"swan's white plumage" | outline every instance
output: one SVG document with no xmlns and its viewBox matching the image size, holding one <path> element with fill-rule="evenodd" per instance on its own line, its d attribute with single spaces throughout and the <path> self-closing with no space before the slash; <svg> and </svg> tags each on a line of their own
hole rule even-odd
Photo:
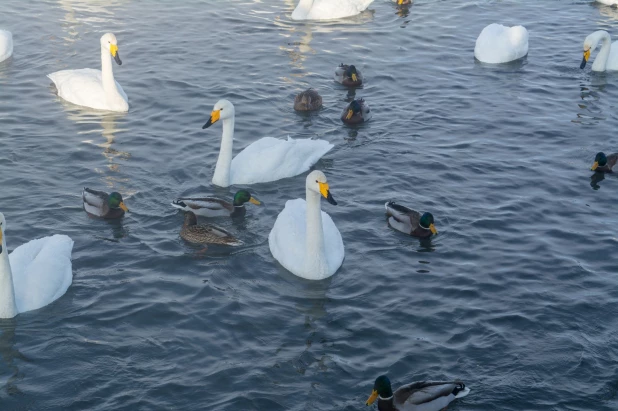
<svg viewBox="0 0 618 411">
<path fill-rule="evenodd" d="M 591 54 L 596 49 L 599 43 L 601 43 L 601 48 L 594 60 L 591 68 L 592 71 L 601 72 L 608 70 L 613 71 L 618 70 L 618 41 L 612 43 L 610 34 L 606 31 L 600 30 L 589 34 L 584 41 L 584 51 L 589 49 Z"/>
<path fill-rule="evenodd" d="M 7 59 L 12 56 L 13 50 L 13 44 L 12 33 L 8 31 L 4 30 L 0 30 L 0 62 L 1 62 Z"/>
<path fill-rule="evenodd" d="M 209 127 L 220 119 L 222 123 L 222 134 L 220 151 L 212 181 L 216 185 L 224 187 L 235 184 L 251 184 L 263 182 L 270 182 L 285 178 L 292 177 L 305 172 L 334 146 L 325 140 L 299 139 L 293 139 L 289 137 L 285 140 L 271 137 L 264 137 L 252 143 L 239 153 L 236 157 L 232 158 L 235 117 L 235 109 L 232 103 L 226 100 L 220 100 L 215 104 L 211 118 L 205 127 Z"/>
<path fill-rule="evenodd" d="M 306 214 L 307 202 L 302 199 L 287 200 L 283 211 L 278 216 L 269 235 L 269 246 L 272 254 L 279 263 L 289 271 L 296 275 L 307 279 L 318 280 L 326 278 L 333 275 L 341 265 L 345 256 L 343 241 L 340 233 L 330 216 L 322 210 L 321 213 L 328 272 L 326 276 L 315 273 L 305 273 L 304 268 L 307 232 L 306 221 Z"/>
<path fill-rule="evenodd" d="M 100 110 L 126 112 L 129 108 L 127 95 L 118 82 L 114 79 L 111 60 L 112 60 L 111 47 L 117 48 L 116 37 L 111 33 L 106 33 L 100 38 L 101 61 L 101 70 L 91 69 L 63 70 L 47 75 L 55 84 L 60 97 L 71 103 L 78 105 Z M 119 55 L 114 55 L 117 63 L 121 64 Z"/>
<path fill-rule="evenodd" d="M 74 243 L 72 239 L 65 235 L 55 235 L 33 240 L 18 247 L 9 255 L 12 273 L 17 308 L 19 313 L 37 309 L 49 304 L 65 294 L 72 281 L 72 270 L 71 253 Z"/>
<path fill-rule="evenodd" d="M 291 16 L 293 20 L 325 20 L 342 18 L 354 16 L 365 10 L 374 0 L 300 0 L 297 6 Z"/>
<path fill-rule="evenodd" d="M 507 27 L 499 24 L 493 23 L 484 28 L 477 38 L 474 53 L 475 57 L 482 62 L 495 64 L 508 62 L 522 58 L 528 54 L 528 32 L 525 27 L 521 26 Z"/>
<path fill-rule="evenodd" d="M 599 3 L 601 3 L 607 5 L 618 5 L 618 0 L 595 0 Z"/>
<path fill-rule="evenodd" d="M 106 96 L 102 86 L 102 74 L 100 70 L 85 68 L 87 69 L 63 70 L 49 74 L 48 76 L 55 84 L 58 91 L 58 95 L 64 99 L 74 104 L 101 110 L 110 110 L 106 100 Z M 124 100 L 128 101 L 128 97 L 118 82 L 115 81 L 118 91 Z"/>
<path fill-rule="evenodd" d="M 325 140 L 297 139 L 289 138 L 285 140 L 271 137 L 264 137 L 253 143 L 240 152 L 232 161 L 231 170 L 231 184 L 252 184 L 262 182 L 269 182 L 298 175 L 305 172 L 334 146 Z"/>
</svg>

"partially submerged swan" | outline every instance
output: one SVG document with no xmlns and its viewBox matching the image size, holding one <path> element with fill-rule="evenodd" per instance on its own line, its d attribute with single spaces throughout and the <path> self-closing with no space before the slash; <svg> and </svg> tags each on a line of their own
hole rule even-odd
<svg viewBox="0 0 618 411">
<path fill-rule="evenodd" d="M 111 33 L 107 33 L 100 38 L 101 54 L 101 70 L 91 69 L 63 70 L 47 75 L 55 84 L 60 97 L 74 104 L 101 110 L 124 112 L 128 111 L 129 106 L 127 96 L 120 85 L 114 79 L 111 61 L 112 57 L 118 65 L 122 64 L 119 55 L 116 37 Z"/>
<path fill-rule="evenodd" d="M 528 32 L 525 27 L 521 26 L 508 27 L 494 23 L 485 27 L 477 38 L 474 52 L 475 58 L 482 62 L 495 64 L 513 61 L 522 58 L 528 54 Z"/>
<path fill-rule="evenodd" d="M 11 57 L 13 52 L 13 45 L 12 32 L 4 30 L 0 30 L 0 62 L 1 62 Z"/>
<path fill-rule="evenodd" d="M 207 128 L 221 119 L 223 131 L 221 141 L 221 146 L 212 182 L 216 185 L 226 187 L 236 184 L 249 184 L 269 182 L 298 175 L 305 172 L 334 146 L 325 140 L 299 139 L 295 140 L 289 137 L 285 140 L 269 137 L 262 138 L 252 143 L 232 159 L 232 154 L 235 118 L 235 110 L 233 104 L 226 100 L 220 100 L 215 105 L 208 121 L 202 128 Z"/>
<path fill-rule="evenodd" d="M 297 6 L 291 16 L 293 20 L 325 20 L 349 17 L 359 14 L 367 8 L 374 0 L 300 0 Z"/>
</svg>

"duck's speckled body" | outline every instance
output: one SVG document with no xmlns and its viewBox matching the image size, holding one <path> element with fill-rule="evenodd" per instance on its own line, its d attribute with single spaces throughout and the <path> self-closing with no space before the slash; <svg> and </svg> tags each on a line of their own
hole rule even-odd
<svg viewBox="0 0 618 411">
<path fill-rule="evenodd" d="M 390 201 L 385 204 L 389 225 L 393 228 L 406 234 L 417 237 L 428 237 L 433 234 L 437 234 L 434 224 L 434 219 L 432 213 L 424 213 L 422 216 L 419 212 L 398 204 L 393 201 Z"/>
<path fill-rule="evenodd" d="M 322 106 L 322 98 L 316 90 L 312 89 L 308 89 L 298 94 L 295 98 L 294 105 L 294 110 L 299 111 L 314 111 L 319 110 Z"/>
<path fill-rule="evenodd" d="M 198 225 L 196 215 L 190 211 L 185 214 L 184 223 L 180 233 L 181 238 L 191 243 L 198 244 L 216 244 L 232 246 L 238 246 L 243 244 L 241 240 L 236 239 L 232 234 L 220 228 L 213 225 Z"/>
</svg>

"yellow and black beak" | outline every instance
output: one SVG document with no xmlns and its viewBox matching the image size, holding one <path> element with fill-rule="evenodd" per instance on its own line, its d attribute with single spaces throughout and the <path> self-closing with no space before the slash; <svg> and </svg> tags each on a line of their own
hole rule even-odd
<svg viewBox="0 0 618 411">
<path fill-rule="evenodd" d="M 255 205 L 261 205 L 261 202 L 254 198 L 255 197 L 250 197 L 249 202 L 250 202 Z"/>
<path fill-rule="evenodd" d="M 348 120 L 349 120 L 353 117 L 354 113 L 352 109 L 349 109 L 347 114 L 345 118 Z"/>
<path fill-rule="evenodd" d="M 599 165 L 597 161 L 595 161 L 591 167 L 591 170 L 594 171 L 598 168 L 598 164 Z"/>
<path fill-rule="evenodd" d="M 123 211 L 128 212 L 129 210 L 125 204 L 123 203 L 125 202 L 120 202 L 119 206 Z"/>
<path fill-rule="evenodd" d="M 354 82 L 358 81 L 358 79 L 356 73 L 352 73 L 352 76 L 351 77 Z"/>
<path fill-rule="evenodd" d="M 328 183 L 318 183 L 319 185 L 319 189 L 322 196 L 326 198 L 329 203 L 333 205 L 337 205 L 337 204 L 329 190 L 329 186 Z"/>
<path fill-rule="evenodd" d="M 204 129 L 205 129 L 209 127 L 215 123 L 220 119 L 220 110 L 213 110 L 209 119 L 206 124 L 201 128 Z"/>
<path fill-rule="evenodd" d="M 436 228 L 435 227 L 433 223 L 431 224 L 430 224 L 429 228 L 432 233 L 432 234 L 436 235 L 438 233 Z"/>
<path fill-rule="evenodd" d="M 377 398 L 378 398 L 378 392 L 375 390 L 373 390 L 371 395 L 366 402 L 366 405 L 369 406 L 374 403 Z"/>
<path fill-rule="evenodd" d="M 122 62 L 119 56 L 118 50 L 118 46 L 114 44 L 111 44 L 110 47 L 110 52 L 112 56 L 118 65 L 122 65 Z"/>
<path fill-rule="evenodd" d="M 589 49 L 585 51 L 584 52 L 582 61 L 580 65 L 580 69 L 583 69 L 586 65 L 591 53 L 591 50 Z"/>
<path fill-rule="evenodd" d="M 3 234 L 1 228 L 0 229 L 0 254 L 2 254 L 3 246 L 2 248 Z"/>
</svg>

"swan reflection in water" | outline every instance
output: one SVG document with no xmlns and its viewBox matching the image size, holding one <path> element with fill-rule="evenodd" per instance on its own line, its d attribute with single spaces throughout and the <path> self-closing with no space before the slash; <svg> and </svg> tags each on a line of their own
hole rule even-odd
<svg viewBox="0 0 618 411">
<path fill-rule="evenodd" d="M 8 395 L 13 395 L 21 393 L 17 385 L 19 381 L 23 376 L 15 363 L 15 359 L 26 361 L 28 360 L 15 348 L 15 338 L 16 318 L 4 319 L 0 320 L 0 380 Z M 5 383 L 4 381 L 5 371 L 8 371 L 9 376 Z"/>
</svg>

